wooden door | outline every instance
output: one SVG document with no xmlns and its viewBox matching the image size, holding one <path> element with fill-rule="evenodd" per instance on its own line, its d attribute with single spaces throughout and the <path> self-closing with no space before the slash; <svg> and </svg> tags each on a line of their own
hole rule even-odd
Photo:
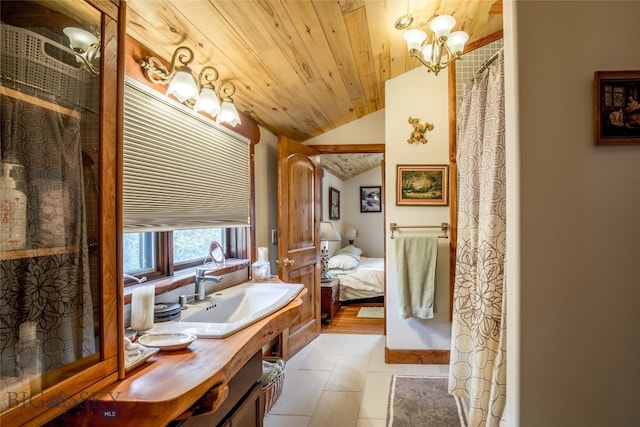
<svg viewBox="0 0 640 427">
<path fill-rule="evenodd" d="M 318 230 L 322 212 L 321 206 L 322 200 L 321 174 L 316 151 L 288 138 L 280 136 L 278 140 L 278 226 L 279 234 L 278 257 L 279 277 L 283 282 L 304 284 L 308 291 L 300 315 L 283 335 L 283 356 L 287 359 L 297 352 L 317 336 L 320 330 L 320 254 Z"/>
</svg>

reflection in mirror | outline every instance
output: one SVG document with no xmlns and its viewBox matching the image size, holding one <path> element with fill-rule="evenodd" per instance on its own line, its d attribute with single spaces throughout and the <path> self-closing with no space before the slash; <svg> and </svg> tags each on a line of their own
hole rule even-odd
<svg viewBox="0 0 640 427">
<path fill-rule="evenodd" d="M 99 92 L 100 86 L 99 67 L 100 13 L 84 3 L 75 1 L 4 1 L 0 10 L 2 38 L 0 89 L 2 132 L 0 149 L 2 176 L 0 183 L 1 224 L 0 273 L 0 348 L 1 352 L 0 381 L 3 396 L 10 392 L 26 397 L 56 384 L 97 361 L 100 353 L 100 327 L 99 190 Z M 89 43 L 70 49 L 71 41 L 65 33 L 64 28 L 77 28 L 92 36 Z"/>
</svg>

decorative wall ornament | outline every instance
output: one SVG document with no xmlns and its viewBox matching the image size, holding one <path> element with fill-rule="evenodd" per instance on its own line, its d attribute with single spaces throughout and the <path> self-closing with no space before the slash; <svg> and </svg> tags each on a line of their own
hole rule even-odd
<svg viewBox="0 0 640 427">
<path fill-rule="evenodd" d="M 409 117 L 408 122 L 412 125 L 413 129 L 407 142 L 411 144 L 419 142 L 423 144 L 427 143 L 429 141 L 425 136 L 425 132 L 430 131 L 434 129 L 434 125 L 428 122 L 420 123 L 420 118 L 415 118 Z"/>
</svg>

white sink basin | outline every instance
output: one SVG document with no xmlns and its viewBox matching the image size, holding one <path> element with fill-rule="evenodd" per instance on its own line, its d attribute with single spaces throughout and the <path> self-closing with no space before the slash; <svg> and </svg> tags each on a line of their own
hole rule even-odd
<svg viewBox="0 0 640 427">
<path fill-rule="evenodd" d="M 150 332 L 180 331 L 194 334 L 199 338 L 225 338 L 275 312 L 286 305 L 294 299 L 305 286 L 301 284 L 275 283 L 244 283 L 208 295 L 207 299 L 183 311 L 180 321 L 157 323 Z"/>
</svg>

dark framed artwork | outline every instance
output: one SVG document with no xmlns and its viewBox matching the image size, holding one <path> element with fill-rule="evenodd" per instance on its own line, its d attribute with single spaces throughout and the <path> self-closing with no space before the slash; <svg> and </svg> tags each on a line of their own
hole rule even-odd
<svg viewBox="0 0 640 427">
<path fill-rule="evenodd" d="M 448 206 L 449 181 L 449 169 L 448 165 L 397 165 L 397 182 L 396 205 L 403 206 Z"/>
<path fill-rule="evenodd" d="M 371 212 L 381 212 L 381 186 L 360 186 L 360 212 L 364 213 Z"/>
<path fill-rule="evenodd" d="M 332 187 L 329 187 L 329 219 L 334 220 L 340 220 L 340 191 Z"/>
<path fill-rule="evenodd" d="M 640 144 L 640 71 L 595 71 L 594 76 L 594 115 L 595 145 L 611 145 Z"/>
</svg>

